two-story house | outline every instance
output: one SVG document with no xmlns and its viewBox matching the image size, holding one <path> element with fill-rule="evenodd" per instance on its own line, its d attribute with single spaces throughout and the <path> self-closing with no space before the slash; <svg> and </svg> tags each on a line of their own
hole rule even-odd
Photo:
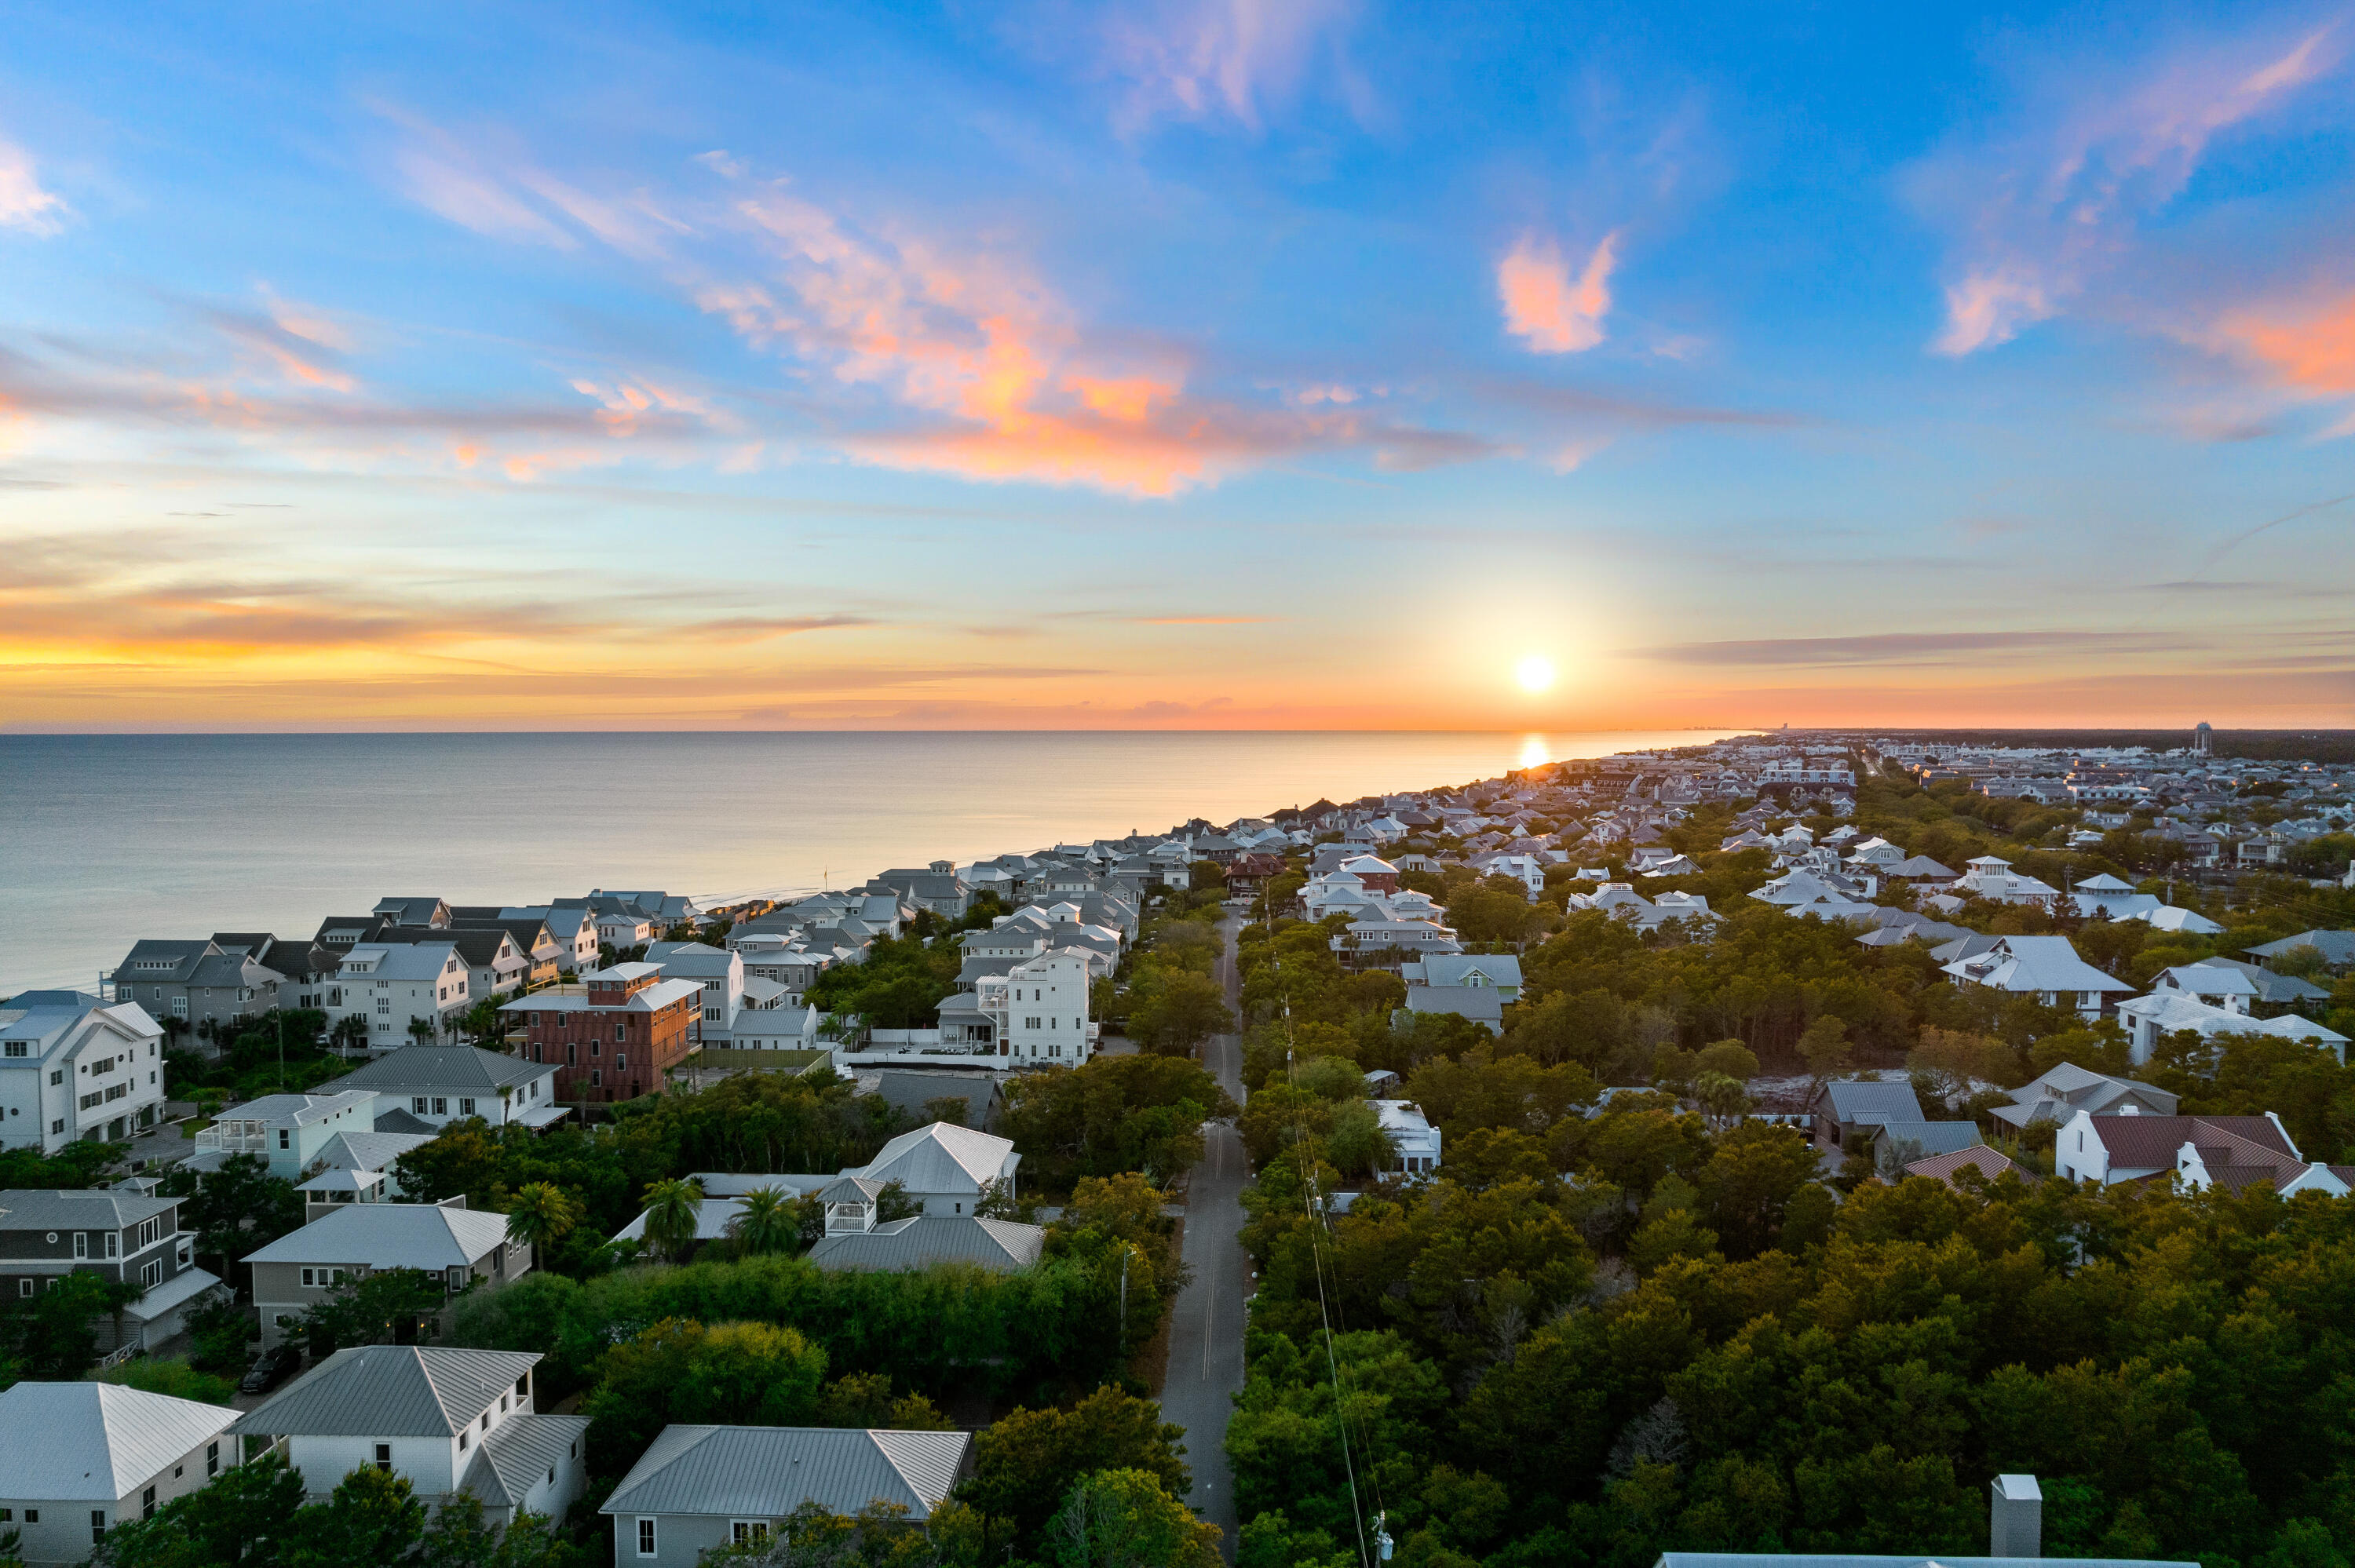
<svg viewBox="0 0 2355 1568">
<path fill-rule="evenodd" d="M 282 1004 L 280 992 L 288 977 L 265 959 L 279 945 L 270 934 L 221 934 L 204 940 L 142 939 L 108 977 L 115 1002 L 139 1001 L 153 1017 L 225 1028 L 261 1015 Z"/>
<path fill-rule="evenodd" d="M 692 941 L 657 941 L 648 945 L 645 961 L 659 966 L 666 979 L 694 980 L 703 991 L 693 1033 L 697 1044 L 725 1048 L 729 1045 L 736 1015 L 746 1004 L 747 969 L 742 953 Z"/>
<path fill-rule="evenodd" d="M 36 1149 L 52 1156 L 78 1139 L 121 1140 L 155 1124 L 163 1101 L 160 1025 L 139 1003 L 126 1001 L 109 1004 L 88 992 L 34 990 L 0 1004 L 0 1149 Z"/>
<path fill-rule="evenodd" d="M 700 1018 L 705 991 L 697 980 L 665 978 L 658 964 L 623 963 L 586 974 L 580 983 L 534 993 L 506 1004 L 502 1012 L 525 1022 L 524 1061 L 556 1067 L 558 1097 L 570 1102 L 606 1102 L 630 1099 L 661 1086 L 666 1072 L 683 1063 L 692 1045 L 693 1030 Z"/>
<path fill-rule="evenodd" d="M 496 1287 L 528 1271 L 533 1260 L 528 1244 L 510 1237 L 506 1214 L 467 1212 L 460 1199 L 443 1204 L 367 1203 L 331 1207 L 322 1217 L 264 1245 L 243 1259 L 251 1267 L 255 1302 L 266 1343 L 273 1346 L 291 1337 L 304 1311 L 330 1298 L 336 1287 L 384 1269 L 415 1269 L 440 1278 L 452 1297 L 479 1282 Z"/>
<path fill-rule="evenodd" d="M 532 1373 L 538 1353 L 417 1346 L 372 1345 L 340 1350 L 236 1423 L 235 1434 L 282 1444 L 311 1501 L 323 1501 L 351 1471 L 371 1466 L 409 1481 L 415 1496 L 432 1509 L 464 1492 L 481 1500 L 486 1522 L 509 1525 L 523 1511 L 559 1520 L 581 1492 L 585 1476 L 585 1417 L 538 1414 L 535 1408 Z"/>
<path fill-rule="evenodd" d="M 355 944 L 343 955 L 337 977 L 341 1005 L 332 1011 L 340 1018 L 358 1018 L 366 1022 L 369 1049 L 382 1051 L 402 1046 L 412 1039 L 411 1023 L 421 1020 L 430 1023 L 436 1039 L 444 1036 L 473 1002 L 468 967 L 451 941 L 409 943 L 380 939 Z"/>
<path fill-rule="evenodd" d="M 241 1154 L 264 1159 L 272 1176 L 294 1181 L 319 1158 L 329 1141 L 346 1132 L 372 1132 L 378 1112 L 378 1096 L 372 1091 L 325 1087 L 315 1092 L 272 1095 L 227 1108 L 194 1137 L 197 1151 L 186 1163 L 197 1171 L 215 1169 L 229 1156 Z"/>
<path fill-rule="evenodd" d="M 95 1382 L 20 1382 L 0 1392 L 0 1532 L 17 1536 L 16 1560 L 31 1564 L 84 1563 L 116 1524 L 152 1517 L 159 1507 L 209 1484 L 239 1462 L 239 1446 L 229 1430 L 240 1414 L 235 1409 Z"/>
<path fill-rule="evenodd" d="M 496 928 L 506 931 L 525 961 L 523 982 L 527 989 L 558 982 L 561 971 L 574 968 L 570 948 L 559 942 L 545 918 L 535 916 L 506 917 L 495 906 L 453 906 L 452 931 Z"/>
<path fill-rule="evenodd" d="M 101 1350 L 152 1349 L 181 1330 L 186 1310 L 220 1290 L 221 1280 L 194 1265 L 194 1234 L 180 1228 L 180 1198 L 145 1195 L 120 1189 L 59 1190 L 0 1190 L 0 1299 L 30 1300 L 72 1272 L 91 1272 L 140 1289 L 141 1295 L 116 1317 L 101 1318 L 93 1325 Z"/>
<path fill-rule="evenodd" d="M 454 949 L 466 972 L 469 1003 L 488 996 L 506 995 L 524 989 L 532 963 L 503 926 L 447 927 L 394 927 L 386 930 L 378 939 L 389 943 L 428 944 L 445 943 Z"/>
<path fill-rule="evenodd" d="M 321 1086 L 319 1092 L 367 1092 L 379 1097 L 382 1107 L 400 1108 L 437 1129 L 454 1120 L 479 1118 L 496 1127 L 512 1124 L 540 1129 L 570 1114 L 558 1101 L 557 1067 L 471 1046 L 411 1044 L 393 1050 L 346 1075 Z"/>
<path fill-rule="evenodd" d="M 1959 986 L 1981 986 L 2032 998 L 2046 1006 L 2073 1011 L 2090 1022 L 2098 1020 L 2111 1006 L 2113 998 L 2130 992 L 2134 988 L 2083 961 L 2064 935 L 2007 936 L 1997 937 L 1984 952 L 1944 965 L 1944 970 Z"/>
</svg>

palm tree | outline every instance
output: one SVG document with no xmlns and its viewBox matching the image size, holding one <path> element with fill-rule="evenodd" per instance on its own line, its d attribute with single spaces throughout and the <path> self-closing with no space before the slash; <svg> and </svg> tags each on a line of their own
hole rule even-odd
<svg viewBox="0 0 2355 1568">
<path fill-rule="evenodd" d="M 562 1239 L 585 1215 L 585 1206 L 557 1185 L 544 1181 L 526 1184 L 515 1192 L 508 1213 L 510 1235 L 532 1246 L 536 1257 Z"/>
<path fill-rule="evenodd" d="M 737 1214 L 729 1222 L 728 1230 L 747 1254 L 764 1254 L 788 1250 L 798 1243 L 800 1231 L 798 1216 L 783 1192 L 774 1187 L 756 1188 L 744 1196 Z"/>
<path fill-rule="evenodd" d="M 690 1178 L 655 1182 L 647 1189 L 644 1232 L 645 1243 L 659 1254 L 676 1260 L 682 1257 L 697 1238 L 700 1205 L 704 1195 L 698 1182 Z"/>
</svg>

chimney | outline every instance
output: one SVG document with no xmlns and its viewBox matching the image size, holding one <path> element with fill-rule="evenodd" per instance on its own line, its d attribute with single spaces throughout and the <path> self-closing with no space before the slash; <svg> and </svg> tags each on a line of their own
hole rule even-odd
<svg viewBox="0 0 2355 1568">
<path fill-rule="evenodd" d="M 1989 1554 L 1993 1558 L 2041 1558 L 2041 1493 L 2035 1476 L 2011 1474 L 1997 1476 L 1990 1484 Z"/>
</svg>

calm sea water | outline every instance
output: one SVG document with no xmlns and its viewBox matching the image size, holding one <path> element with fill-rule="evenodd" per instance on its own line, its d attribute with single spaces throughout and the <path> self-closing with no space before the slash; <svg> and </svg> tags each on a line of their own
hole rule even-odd
<svg viewBox="0 0 2355 1568">
<path fill-rule="evenodd" d="M 1348 733 L 835 733 L 0 736 L 0 993 L 48 985 L 92 989 L 139 937 L 197 938 L 222 929 L 308 936 L 325 916 L 366 913 L 383 895 L 434 895 L 466 903 L 538 903 L 602 886 L 730 896 L 853 885 L 889 866 L 1034 850 L 1055 842 L 1164 830 L 1196 815 L 1218 821 L 1312 801 L 1464 782 L 1533 763 L 1656 746 L 1700 744 L 1723 731 L 1556 735 Z"/>
</svg>

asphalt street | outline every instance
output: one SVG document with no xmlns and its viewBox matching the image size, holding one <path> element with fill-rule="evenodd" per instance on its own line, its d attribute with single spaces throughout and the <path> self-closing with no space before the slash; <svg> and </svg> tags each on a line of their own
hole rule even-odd
<svg viewBox="0 0 2355 1568">
<path fill-rule="evenodd" d="M 1222 1447 L 1233 1395 L 1243 1387 L 1243 1340 L 1249 1269 L 1237 1236 L 1245 1217 L 1238 1200 L 1248 1175 L 1242 1145 L 1232 1123 L 1220 1121 L 1205 1127 L 1205 1156 L 1190 1174 L 1183 1250 L 1193 1277 L 1174 1307 L 1169 1361 L 1162 1396 L 1164 1419 L 1182 1425 L 1194 1483 L 1190 1501 L 1201 1518 L 1220 1527 L 1225 1557 L 1233 1561 L 1238 1525 L 1231 1476 Z M 1246 1098 L 1240 1077 L 1241 1044 L 1236 1035 L 1217 1035 L 1203 1047 L 1203 1061 L 1239 1104 Z M 1240 1016 L 1240 986 L 1232 955 L 1240 922 L 1231 918 L 1222 925 L 1227 951 L 1220 961 L 1220 976 Z"/>
</svg>

